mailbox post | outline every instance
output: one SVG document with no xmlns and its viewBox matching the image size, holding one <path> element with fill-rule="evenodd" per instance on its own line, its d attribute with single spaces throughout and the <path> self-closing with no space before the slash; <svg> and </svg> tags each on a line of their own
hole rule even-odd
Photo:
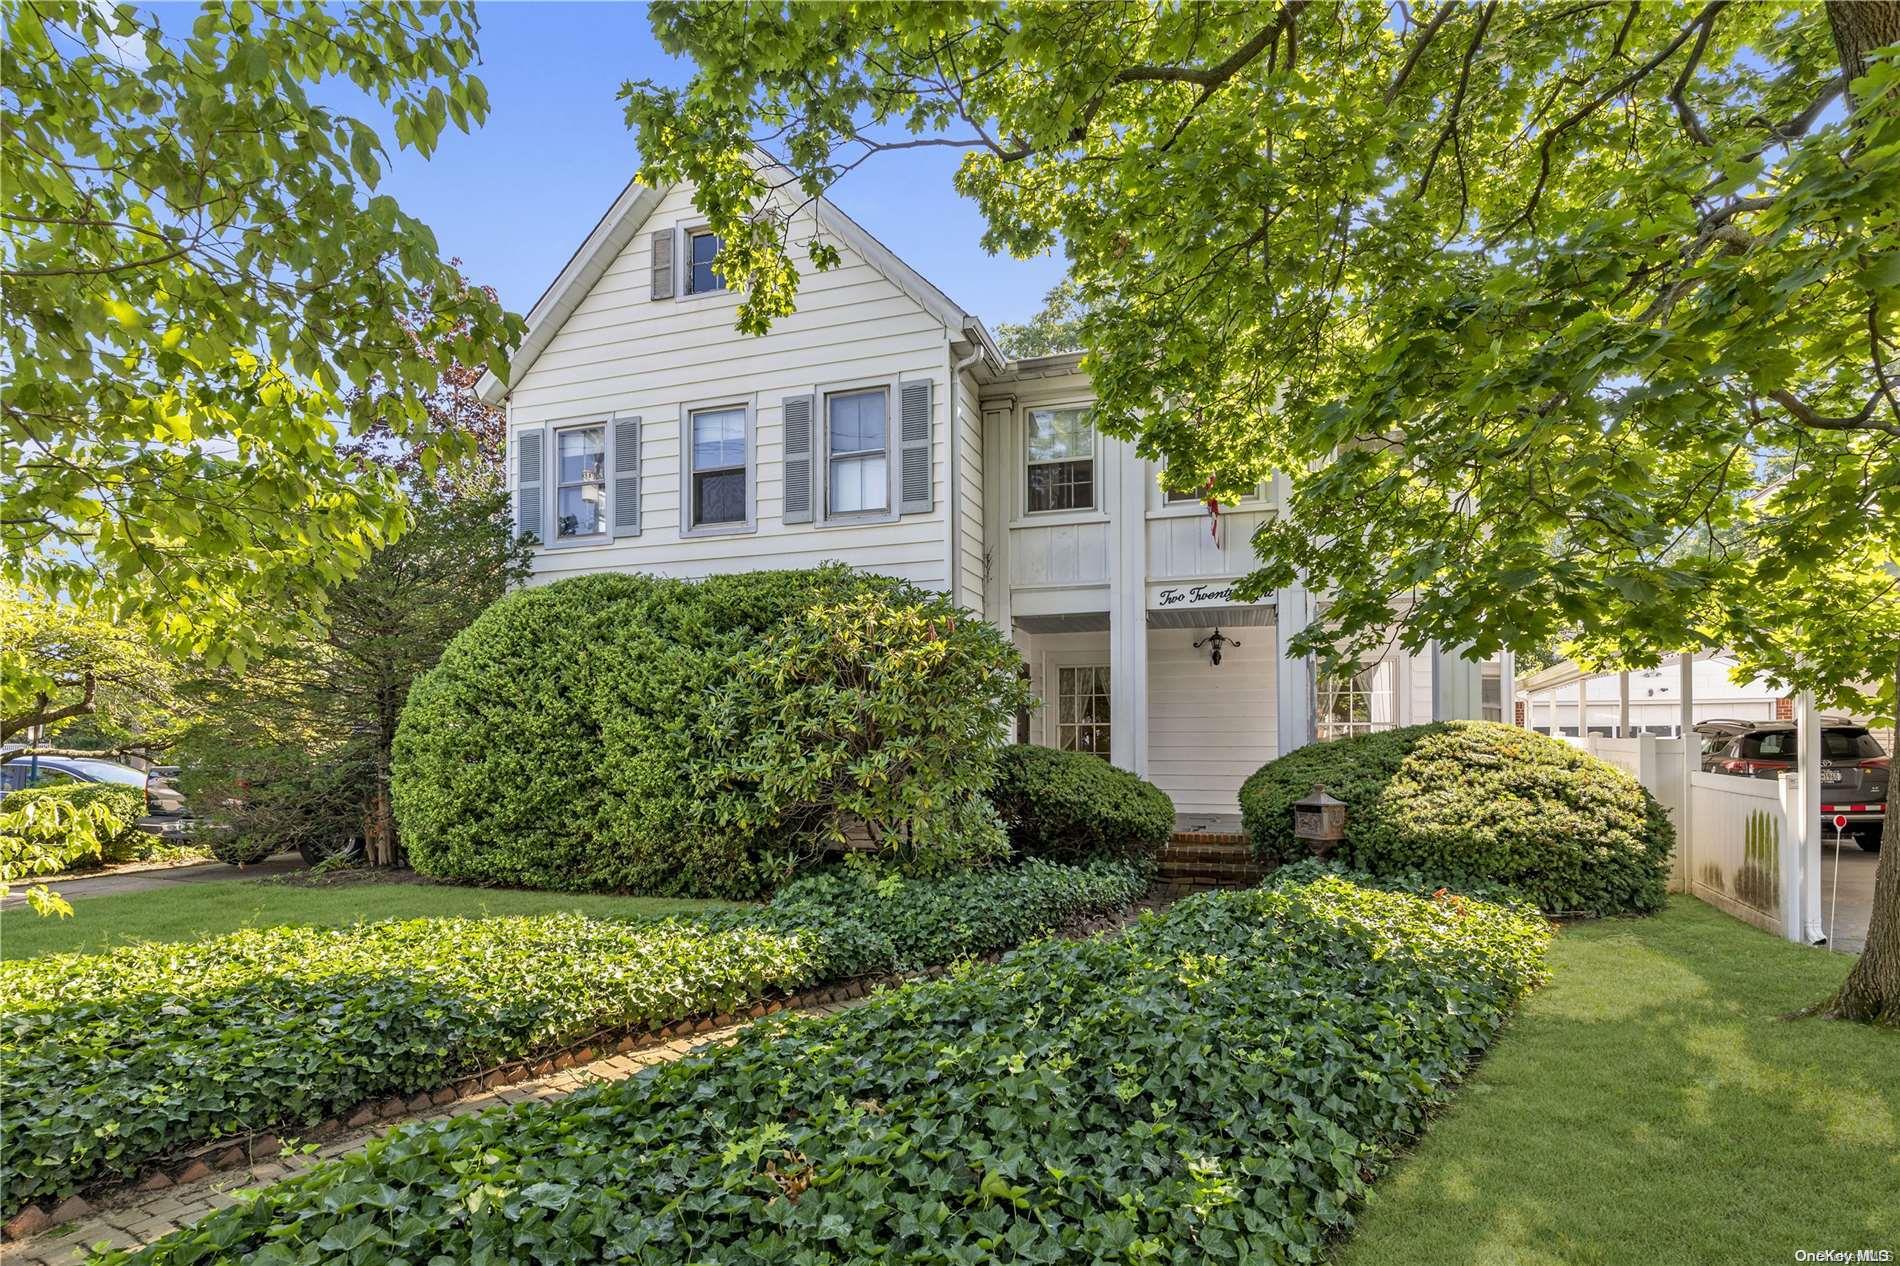
<svg viewBox="0 0 1900 1266">
<path fill-rule="evenodd" d="M 1293 830 L 1295 838 L 1303 844 L 1314 857 L 1324 860 L 1343 842 L 1347 808 L 1345 803 L 1327 794 L 1322 786 L 1316 786 L 1310 794 L 1292 806 L 1294 819 Z"/>
</svg>

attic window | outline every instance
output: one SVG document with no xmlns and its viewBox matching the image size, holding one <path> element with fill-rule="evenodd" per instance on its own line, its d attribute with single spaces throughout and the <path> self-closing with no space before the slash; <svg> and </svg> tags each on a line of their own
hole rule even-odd
<svg viewBox="0 0 1900 1266">
<path fill-rule="evenodd" d="M 714 269 L 714 261 L 721 245 L 716 234 L 705 230 L 688 230 L 687 235 L 687 294 L 700 294 L 726 290 L 725 279 Z"/>
</svg>

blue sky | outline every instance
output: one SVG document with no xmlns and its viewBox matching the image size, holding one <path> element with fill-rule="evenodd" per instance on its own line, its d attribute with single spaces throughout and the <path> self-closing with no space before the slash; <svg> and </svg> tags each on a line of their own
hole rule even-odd
<svg viewBox="0 0 1900 1266">
<path fill-rule="evenodd" d="M 444 255 L 460 258 L 470 279 L 496 287 L 506 307 L 525 314 L 600 217 L 638 165 L 638 151 L 616 97 L 624 80 L 646 77 L 684 83 L 691 67 L 666 55 L 652 36 L 643 5 L 501 0 L 478 5 L 484 80 L 492 108 L 486 125 L 469 136 L 450 130 L 427 162 L 410 152 L 394 151 L 383 189 L 435 230 Z M 1027 318 L 1064 272 L 1059 257 L 1024 261 L 987 255 L 979 245 L 982 217 L 950 187 L 959 152 L 927 149 L 880 155 L 850 174 L 833 192 L 834 201 L 938 286 L 990 324 Z"/>
</svg>

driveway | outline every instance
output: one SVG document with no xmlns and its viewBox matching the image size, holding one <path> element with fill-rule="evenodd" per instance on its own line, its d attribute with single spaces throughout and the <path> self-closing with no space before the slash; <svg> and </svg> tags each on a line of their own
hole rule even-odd
<svg viewBox="0 0 1900 1266">
<path fill-rule="evenodd" d="M 1878 854 L 1867 852 L 1848 841 L 1837 849 L 1832 838 L 1824 838 L 1822 845 L 1822 867 L 1820 891 L 1823 929 L 1828 933 L 1828 947 L 1840 952 L 1858 955 L 1864 949 L 1872 907 Z"/>
<path fill-rule="evenodd" d="M 88 897 L 145 891 L 185 884 L 234 879 L 262 878 L 291 873 L 307 867 L 296 853 L 285 853 L 262 862 L 240 868 L 219 862 L 118 874 L 44 881 L 52 891 L 69 900 Z M 9 909 L 25 903 L 24 889 L 36 881 L 17 882 L 0 907 Z"/>
</svg>

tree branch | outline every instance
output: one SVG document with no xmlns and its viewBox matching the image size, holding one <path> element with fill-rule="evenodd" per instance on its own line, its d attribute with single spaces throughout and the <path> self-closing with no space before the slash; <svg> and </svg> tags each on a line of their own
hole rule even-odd
<svg viewBox="0 0 1900 1266">
<path fill-rule="evenodd" d="M 1395 101 L 1409 79 L 1420 59 L 1437 34 L 1439 30 L 1453 14 L 1462 11 L 1461 5 L 1447 3 L 1442 6 L 1414 41 L 1405 61 L 1384 94 L 1384 102 L 1389 106 Z"/>
<path fill-rule="evenodd" d="M 50 699 L 44 692 L 39 692 L 35 709 L 32 713 L 8 719 L 0 736 L 0 742 L 27 729 L 48 727 L 80 715 L 87 715 L 96 710 L 96 675 L 89 668 L 81 674 L 82 698 L 76 702 L 49 710 Z"/>
<path fill-rule="evenodd" d="M 1801 425 L 1816 429 L 1843 431 L 1876 431 L 1900 437 L 1900 423 L 1887 423 L 1874 420 L 1873 413 L 1880 401 L 1884 398 L 1883 393 L 1876 393 L 1857 414 L 1849 416 L 1832 416 L 1820 414 L 1793 393 L 1784 388 L 1769 392 L 1767 397 L 1781 405 Z"/>
<path fill-rule="evenodd" d="M 1282 31 L 1305 6 L 1308 0 L 1290 0 L 1279 9 L 1273 22 L 1258 32 L 1221 62 L 1209 67 L 1140 65 L 1122 68 L 1110 81 L 1115 84 L 1149 81 L 1193 83 L 1206 88 L 1218 88 L 1230 80 L 1277 40 Z"/>
</svg>

